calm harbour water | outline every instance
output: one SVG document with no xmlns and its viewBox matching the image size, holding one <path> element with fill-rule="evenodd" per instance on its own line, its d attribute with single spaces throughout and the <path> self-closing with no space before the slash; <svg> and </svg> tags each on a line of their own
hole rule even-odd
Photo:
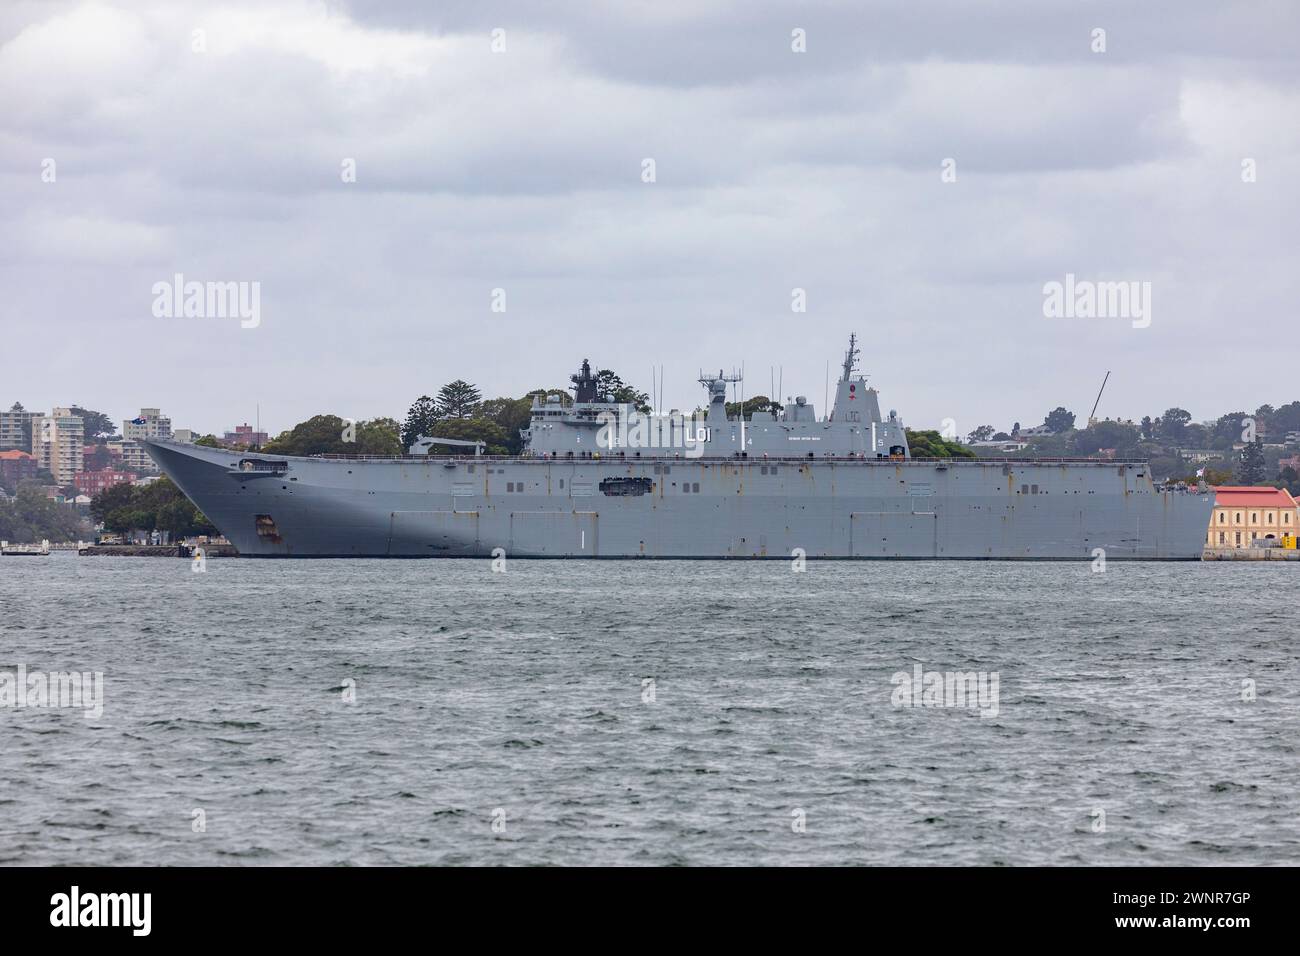
<svg viewBox="0 0 1300 956">
<path fill-rule="evenodd" d="M 88 558 L 0 558 L 0 671 L 103 671 L 104 715 L 93 720 L 72 709 L 0 708 L 0 864 L 1300 864 L 1300 679 L 1293 608 L 1294 564 L 1115 564 L 1099 575 L 1087 563 L 811 563 L 798 575 L 786 563 L 513 561 L 498 575 L 483 561 L 210 561 L 201 575 L 180 559 Z M 892 675 L 922 669 L 997 672 L 998 715 L 967 708 L 894 707 Z M 1242 700 L 1245 679 L 1254 680 L 1256 700 Z"/>
</svg>

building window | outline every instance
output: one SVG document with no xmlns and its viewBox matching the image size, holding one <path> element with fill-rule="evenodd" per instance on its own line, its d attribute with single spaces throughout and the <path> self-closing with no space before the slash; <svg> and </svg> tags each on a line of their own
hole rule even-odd
<svg viewBox="0 0 1300 956">
<path fill-rule="evenodd" d="M 1241 524 L 1242 520 L 1242 513 L 1236 513 L 1234 517 L 1234 524 Z"/>
<path fill-rule="evenodd" d="M 1225 532 L 1220 531 L 1218 534 L 1218 541 L 1220 545 L 1225 544 Z"/>
<path fill-rule="evenodd" d="M 1266 523 L 1271 524 L 1273 523 L 1273 515 L 1271 512 L 1266 514 Z"/>
<path fill-rule="evenodd" d="M 1258 524 L 1258 513 L 1253 512 L 1251 515 L 1251 524 Z"/>
<path fill-rule="evenodd" d="M 1219 523 L 1221 524 L 1225 523 L 1226 517 L 1226 513 L 1220 511 L 1219 516 Z"/>
<path fill-rule="evenodd" d="M 1241 532 L 1235 532 L 1235 544 L 1240 547 L 1241 541 Z"/>
</svg>

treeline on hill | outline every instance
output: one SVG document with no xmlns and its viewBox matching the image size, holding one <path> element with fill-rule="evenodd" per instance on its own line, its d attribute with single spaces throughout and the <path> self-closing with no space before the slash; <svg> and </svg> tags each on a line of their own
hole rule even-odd
<svg viewBox="0 0 1300 956">
<path fill-rule="evenodd" d="M 973 459 L 977 457 L 975 452 L 955 441 L 944 439 L 937 430 L 916 430 L 904 429 L 911 454 L 914 458 L 964 458 Z"/>
<path fill-rule="evenodd" d="M 518 398 L 502 397 L 484 400 L 478 387 L 461 379 L 442 387 L 435 396 L 422 395 L 411 405 L 403 424 L 387 417 L 357 423 L 349 429 L 349 423 L 336 415 L 318 415 L 277 436 L 261 449 L 268 452 L 299 456 L 327 454 L 401 455 L 422 436 L 484 442 L 486 455 L 516 455 L 523 450 L 521 431 L 529 426 L 533 398 L 559 394 L 563 404 L 570 405 L 574 400 L 566 388 L 535 389 Z M 936 431 L 907 431 L 914 456 L 975 458 L 975 453 L 954 441 L 946 440 Z M 648 394 L 625 383 L 615 372 L 603 368 L 595 373 L 598 391 L 614 401 L 635 406 L 643 414 L 651 411 Z M 781 413 L 783 405 L 761 395 L 726 404 L 727 415 L 751 419 L 755 412 Z"/>
<path fill-rule="evenodd" d="M 151 531 L 155 530 L 171 532 L 175 537 L 217 534 L 217 530 L 169 478 L 164 477 L 145 485 L 140 486 L 124 483 L 108 488 L 93 498 L 90 507 L 92 517 L 104 525 L 105 530 L 118 533 L 126 533 L 137 530 Z"/>
<path fill-rule="evenodd" d="M 48 498 L 43 487 L 36 483 L 27 482 L 20 485 L 12 498 L 0 500 L 0 539 L 16 543 L 36 543 L 44 539 L 54 542 L 73 541 L 90 536 L 92 532 L 88 523 L 71 507 Z"/>
<path fill-rule="evenodd" d="M 1280 461 L 1297 452 L 1280 444 L 1286 433 L 1300 431 L 1300 400 L 1275 408 L 1265 403 L 1252 413 L 1241 411 L 1227 413 L 1208 423 L 1192 422 L 1190 413 L 1178 407 L 1168 408 L 1161 416 L 1145 416 L 1138 423 L 1106 419 L 1075 429 L 1076 415 L 1061 406 L 1046 415 L 1043 424 L 1051 434 L 1021 436 L 1018 422 L 1008 434 L 985 424 L 971 432 L 967 441 L 1005 441 L 1020 437 L 1030 445 L 1011 457 L 1077 457 L 1106 456 L 1149 459 L 1154 477 L 1196 481 L 1196 470 L 1203 470 L 1203 476 L 1210 484 L 1274 485 L 1300 494 L 1300 473 Z"/>
<path fill-rule="evenodd" d="M 533 397 L 559 394 L 566 406 L 574 401 L 565 388 L 535 389 L 520 398 L 503 397 L 484 400 L 478 387 L 461 379 L 443 386 L 435 396 L 422 395 L 414 402 L 402 424 L 391 418 L 380 418 L 352 423 L 336 415 L 324 414 L 312 417 L 268 441 L 260 450 L 271 453 L 300 456 L 335 454 L 387 456 L 401 456 L 421 436 L 484 442 L 486 455 L 517 455 L 524 445 L 519 431 L 529 426 Z M 618 401 L 636 405 L 641 411 L 649 411 L 648 395 L 625 384 L 617 374 L 605 368 L 596 373 L 598 390 Z M 217 447 L 221 444 L 212 436 L 204 436 L 195 443 Z"/>
<path fill-rule="evenodd" d="M 268 441 L 261 450 L 277 454 L 300 456 L 330 454 L 393 456 L 402 454 L 398 423 L 389 417 L 351 423 L 335 415 L 317 415 Z"/>
</svg>

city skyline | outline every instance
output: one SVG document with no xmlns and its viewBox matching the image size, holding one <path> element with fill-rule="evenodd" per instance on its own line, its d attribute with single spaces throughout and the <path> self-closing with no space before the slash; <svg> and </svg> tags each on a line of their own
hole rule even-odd
<svg viewBox="0 0 1300 956">
<path fill-rule="evenodd" d="M 266 434 L 268 441 L 288 431 L 308 418 L 288 423 L 282 426 L 260 423 L 260 414 L 255 411 L 254 418 L 212 427 L 175 427 L 170 430 L 189 432 L 195 437 L 210 436 L 220 439 L 227 438 L 245 428 L 254 434 Z M 1021 415 L 1004 422 L 981 421 L 958 433 L 957 438 L 962 441 L 976 428 L 989 425 L 998 433 L 1012 433 L 1015 425 L 1019 424 L 1022 431 L 1041 430 L 1045 424 L 1043 420 L 1056 406 L 1045 409 L 1043 416 Z M 1186 408 L 1175 403 L 1143 414 L 1103 414 L 1100 408 L 1096 417 L 1098 421 L 1112 421 L 1140 425 L 1145 414 L 1154 419 L 1167 410 L 1173 408 Z M 116 416 L 93 403 L 72 402 L 68 405 L 58 407 L 74 407 L 104 414 L 116 425 L 125 425 L 138 415 Z M 19 399 L 9 402 L 0 401 L 0 411 L 7 411 L 16 403 L 21 404 L 25 412 L 45 414 L 44 410 Z M 1075 428 L 1086 427 L 1089 412 L 1082 407 L 1076 408 L 1060 405 L 1076 415 Z M 1225 409 L 1204 417 L 1192 416 L 1191 423 L 1206 425 L 1213 425 L 1221 415 L 1231 413 Z M 1241 411 L 1249 415 L 1266 404 L 1276 408 L 1289 403 L 1264 401 L 1243 407 Z M 942 430 L 942 423 L 928 424 L 915 424 L 908 422 L 907 427 L 913 431 L 927 429 Z M 377 415 L 370 418 L 389 417 L 401 424 L 407 409 L 398 414 Z M 809 395 L 809 401 L 815 404 L 819 417 L 823 414 L 822 402 Z M 133 439 L 123 434 L 125 429 L 119 428 L 113 433 L 119 438 Z M 329 410 L 320 410 L 307 416 L 337 414 Z M 484 399 L 503 397 L 519 398 L 524 396 L 518 395 L 492 396 L 484 395 Z M 169 414 L 163 415 L 170 425 L 175 418 Z M 140 406 L 140 411 L 148 410 L 151 406 Z M 363 418 L 356 421 L 367 421 L 372 419 Z M 158 407 L 152 406 L 153 411 L 158 411 Z M 767 394 L 758 391 L 756 395 Z M 702 408 L 704 403 L 696 403 Z M 1299 397 L 1291 401 L 1300 401 Z"/>
</svg>

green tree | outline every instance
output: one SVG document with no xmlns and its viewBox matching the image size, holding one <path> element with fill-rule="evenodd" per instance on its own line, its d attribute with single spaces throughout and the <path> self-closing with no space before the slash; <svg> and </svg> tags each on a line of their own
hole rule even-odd
<svg viewBox="0 0 1300 956">
<path fill-rule="evenodd" d="M 976 428 L 968 435 L 967 440 L 970 443 L 982 442 L 991 440 L 995 431 L 994 427 L 990 425 L 981 425 Z"/>
<path fill-rule="evenodd" d="M 573 396 L 569 394 L 565 388 L 555 388 L 551 389 L 535 389 L 527 393 L 524 397 L 530 405 L 534 397 L 538 397 L 544 405 L 549 396 L 558 396 L 561 406 L 566 407 L 572 406 L 574 402 Z"/>
<path fill-rule="evenodd" d="M 472 417 L 474 406 L 482 399 L 481 392 L 475 386 L 463 380 L 458 379 L 442 387 L 438 393 L 437 408 L 440 415 L 445 418 L 466 419 Z"/>
<path fill-rule="evenodd" d="M 650 413 L 649 397 L 647 393 L 639 391 L 626 383 L 614 372 L 608 369 L 601 369 L 596 372 L 597 395 L 606 395 L 613 402 L 632 405 L 641 413 Z"/>
<path fill-rule="evenodd" d="M 1159 481 L 1176 476 L 1186 475 L 1187 471 L 1187 464 L 1179 455 L 1155 456 L 1149 459 L 1149 464 L 1152 480 Z"/>
<path fill-rule="evenodd" d="M 1204 468 L 1202 479 L 1209 485 L 1214 486 L 1219 486 L 1228 485 L 1232 480 L 1233 477 L 1231 469 L 1215 467 L 1207 464 Z"/>
<path fill-rule="evenodd" d="M 477 408 L 475 417 L 480 420 L 490 421 L 499 426 L 505 435 L 505 442 L 509 454 L 519 454 L 524 444 L 519 430 L 529 427 L 531 419 L 532 392 L 530 396 L 520 399 L 500 398 L 488 400 L 480 403 Z"/>
<path fill-rule="evenodd" d="M 412 405 L 402 426 L 400 439 L 403 450 L 408 449 L 419 437 L 432 435 L 432 431 L 439 418 L 437 403 L 430 396 L 422 395 Z"/>
<path fill-rule="evenodd" d="M 168 531 L 178 536 L 214 534 L 217 530 L 169 478 L 163 477 L 146 485 L 138 486 L 123 484 L 107 489 L 92 500 L 90 508 L 92 516 L 103 524 L 106 530 L 121 533 L 137 530 L 150 531 L 155 530 Z"/>
<path fill-rule="evenodd" d="M 1207 447 L 1209 439 L 1209 432 L 1205 427 L 1199 423 L 1193 423 L 1186 426 L 1184 433 L 1184 447 L 1195 448 L 1202 448 Z"/>
<path fill-rule="evenodd" d="M 1293 467 L 1289 465 L 1283 467 L 1279 473 L 1275 483 L 1285 488 L 1294 496 L 1300 495 L 1300 473 Z"/>
<path fill-rule="evenodd" d="M 1074 430 L 1066 433 L 1034 436 L 1029 439 L 1029 447 L 1011 454 L 1015 457 L 1067 457 L 1073 454 L 1073 442 Z"/>
<path fill-rule="evenodd" d="M 21 484 L 12 500 L 0 502 L 0 538 L 18 543 L 35 543 L 45 538 L 53 542 L 69 541 L 89 536 L 89 527 L 71 505 L 58 503 L 46 497 L 44 489 L 39 485 L 30 482 Z"/>
<path fill-rule="evenodd" d="M 1248 417 L 1244 411 L 1237 411 L 1220 416 L 1216 421 L 1210 432 L 1209 441 L 1210 447 L 1216 449 L 1231 449 L 1235 443 L 1242 441 L 1242 434 L 1243 428 L 1242 421 Z"/>
<path fill-rule="evenodd" d="M 107 415 L 77 406 L 72 406 L 71 410 L 73 414 L 83 419 L 83 429 L 84 439 L 88 442 L 96 438 L 112 436 L 116 433 L 114 423 Z"/>
<path fill-rule="evenodd" d="M 127 533 L 138 530 L 147 531 L 153 530 L 154 518 L 153 513 L 146 510 L 130 507 L 116 508 L 108 514 L 103 522 L 106 530 L 117 533 Z"/>
<path fill-rule="evenodd" d="M 1287 432 L 1300 430 L 1300 401 L 1293 401 L 1274 410 L 1270 420 L 1271 427 L 1278 433 L 1283 435 Z"/>
<path fill-rule="evenodd" d="M 153 512 L 153 525 L 157 530 L 171 532 L 174 537 L 181 537 L 216 534 L 217 530 L 205 516 L 186 498 L 181 497 L 163 504 Z"/>
<path fill-rule="evenodd" d="M 1073 429 L 1076 415 L 1059 405 L 1045 416 L 1044 425 L 1054 433 L 1062 433 Z"/>
<path fill-rule="evenodd" d="M 754 413 L 768 411 L 776 413 L 782 410 L 782 406 L 763 395 L 744 400 L 743 405 L 744 418 L 748 420 L 752 419 Z M 726 412 L 729 417 L 737 417 L 741 412 L 743 403 L 729 402 L 726 406 Z"/>
<path fill-rule="evenodd" d="M 312 417 L 266 443 L 261 450 L 266 453 L 297 456 L 332 454 L 348 455 L 361 454 L 400 454 L 397 424 L 391 419 L 377 419 L 371 422 L 349 422 L 336 415 L 324 414 Z"/>
<path fill-rule="evenodd" d="M 1191 420 L 1191 414 L 1182 408 L 1173 407 L 1166 410 L 1161 417 L 1161 423 L 1159 437 L 1177 443 L 1182 443 L 1184 439 L 1184 432 L 1187 425 Z"/>
<path fill-rule="evenodd" d="M 1236 472 L 1238 484 L 1250 486 L 1265 484 L 1265 467 L 1262 442 L 1261 438 L 1256 437 L 1254 441 L 1246 445 L 1242 450 Z"/>
<path fill-rule="evenodd" d="M 193 506 L 187 501 L 175 500 L 163 505 L 153 512 L 153 525 L 157 530 L 170 532 L 177 536 L 183 536 L 188 533 L 194 512 Z"/>
<path fill-rule="evenodd" d="M 401 427 L 394 419 L 385 417 L 356 423 L 356 454 L 379 456 L 395 456 L 403 454 L 405 450 L 401 443 L 400 431 Z"/>
<path fill-rule="evenodd" d="M 1253 416 L 1255 420 L 1257 430 L 1263 434 L 1272 435 L 1276 410 L 1270 405 L 1266 403 L 1258 407 Z"/>
<path fill-rule="evenodd" d="M 1072 452 L 1077 455 L 1086 456 L 1096 456 L 1103 450 L 1114 449 L 1117 457 L 1136 457 L 1140 455 L 1138 430 L 1136 426 L 1116 421 L 1106 420 L 1097 422 L 1085 429 L 1073 433 Z"/>
<path fill-rule="evenodd" d="M 910 452 L 913 458 L 973 458 L 977 457 L 974 451 L 965 447 L 954 441 L 945 440 L 937 430 L 915 430 L 905 429 Z"/>
<path fill-rule="evenodd" d="M 211 447 L 218 448 L 222 447 L 221 442 L 217 439 L 215 435 L 207 434 L 195 440 L 194 444 L 198 446 Z"/>
</svg>

